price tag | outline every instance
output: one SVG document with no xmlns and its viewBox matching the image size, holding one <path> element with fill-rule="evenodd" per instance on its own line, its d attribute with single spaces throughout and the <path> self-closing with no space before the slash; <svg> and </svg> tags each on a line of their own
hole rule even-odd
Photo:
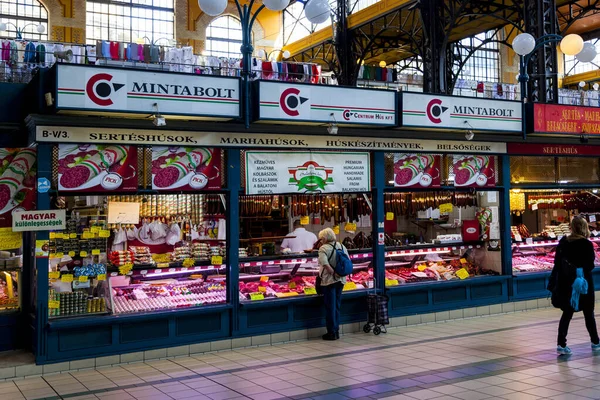
<svg viewBox="0 0 600 400">
<path fill-rule="evenodd" d="M 214 265 L 221 265 L 223 263 L 222 256 L 212 256 L 211 259 L 211 264 Z"/>
<path fill-rule="evenodd" d="M 259 292 L 264 293 L 266 293 L 266 287 L 262 286 L 259 286 L 258 288 Z"/>
<path fill-rule="evenodd" d="M 357 228 L 357 227 L 356 223 L 346 223 L 345 226 L 344 230 L 347 232 L 355 232 Z"/>
<path fill-rule="evenodd" d="M 598 231 L 597 230 L 593 230 L 592 233 L 593 236 L 598 236 Z"/>
<path fill-rule="evenodd" d="M 105 281 L 106 279 L 106 274 L 98 274 L 97 276 L 97 280 L 100 281 Z"/>
<path fill-rule="evenodd" d="M 300 220 L 300 224 L 303 225 L 309 225 L 310 223 L 310 217 L 308 216 L 302 216 Z"/>
<path fill-rule="evenodd" d="M 90 239 L 94 238 L 94 234 L 88 231 L 86 231 L 82 233 L 82 238 L 85 239 Z"/>
<path fill-rule="evenodd" d="M 55 239 L 63 239 L 64 237 L 63 233 L 61 232 L 56 232 L 55 235 Z"/>
<path fill-rule="evenodd" d="M 169 270 L 167 271 L 172 272 L 176 272 L 176 268 L 169 268 Z"/>
<path fill-rule="evenodd" d="M 344 285 L 343 290 L 343 291 L 356 290 L 357 288 L 356 283 L 352 282 L 348 282 Z"/>
<path fill-rule="evenodd" d="M 93 233 L 99 233 L 100 231 L 100 227 L 98 226 L 93 226 L 90 228 L 90 232 Z"/>
<path fill-rule="evenodd" d="M 460 278 L 458 279 L 465 279 L 469 277 L 469 274 L 465 268 L 462 268 L 457 271 L 456 272 L 456 276 Z"/>
<path fill-rule="evenodd" d="M 54 271 L 56 272 L 49 272 L 49 279 L 59 279 L 60 277 L 60 272 L 58 271 Z"/>
<path fill-rule="evenodd" d="M 305 295 L 316 295 L 317 293 L 316 288 L 312 287 L 305 287 L 304 290 Z"/>
<path fill-rule="evenodd" d="M 60 301 L 54 300 L 50 300 L 48 303 L 48 308 L 51 309 L 56 309 L 60 308 Z"/>
<path fill-rule="evenodd" d="M 536 204 L 538 203 L 534 204 L 531 206 L 531 210 L 533 211 L 538 210 L 538 204 Z"/>
<path fill-rule="evenodd" d="M 78 281 L 83 283 L 88 282 L 88 276 L 79 276 Z"/>
<path fill-rule="evenodd" d="M 132 269 L 132 265 L 130 264 L 126 265 L 123 265 L 118 268 L 121 275 L 127 275 Z"/>
<path fill-rule="evenodd" d="M 533 238 L 526 238 L 526 244 L 531 245 L 533 244 Z"/>
<path fill-rule="evenodd" d="M 295 282 L 290 282 L 288 286 L 290 290 L 291 289 L 295 289 L 297 285 L 296 284 Z"/>
<path fill-rule="evenodd" d="M 426 273 L 422 272 L 412 272 L 411 274 L 414 276 L 422 278 L 426 278 L 429 276 Z"/>
<path fill-rule="evenodd" d="M 269 265 L 273 265 L 276 263 L 273 261 L 268 261 L 267 265 L 268 264 Z"/>
<path fill-rule="evenodd" d="M 98 233 L 100 238 L 109 238 L 110 236 L 110 231 L 108 230 L 100 230 Z"/>
<path fill-rule="evenodd" d="M 391 221 L 394 220 L 394 213 L 392 212 L 387 212 L 386 215 L 386 219 L 387 221 Z"/>
<path fill-rule="evenodd" d="M 398 281 L 399 280 L 386 279 L 385 282 L 386 287 L 391 286 L 395 286 L 399 284 Z"/>
<path fill-rule="evenodd" d="M 267 282 L 269 281 L 269 277 L 267 276 L 261 276 L 260 278 L 260 282 Z"/>
<path fill-rule="evenodd" d="M 100 249 L 93 249 L 91 253 L 93 255 L 100 255 L 101 253 Z"/>
<path fill-rule="evenodd" d="M 553 232 L 549 232 L 548 235 L 548 237 L 552 239 L 556 238 L 556 234 Z"/>
<path fill-rule="evenodd" d="M 80 253 L 80 257 L 87 257 L 88 254 L 87 251 L 81 251 Z"/>
<path fill-rule="evenodd" d="M 253 301 L 260 300 L 264 300 L 264 294 L 262 293 L 251 293 L 250 296 L 250 300 Z"/>
<path fill-rule="evenodd" d="M 521 242 L 522 240 L 522 239 L 521 235 L 517 234 L 516 235 L 515 233 L 514 238 L 516 242 Z"/>
<path fill-rule="evenodd" d="M 71 251 L 67 254 L 71 257 L 75 257 L 76 254 L 75 251 Z"/>
<path fill-rule="evenodd" d="M 427 269 L 427 266 L 423 264 L 421 265 L 420 265 L 416 268 L 420 271 L 425 271 L 423 270 Z"/>
<path fill-rule="evenodd" d="M 69 236 L 71 239 L 76 239 L 77 237 L 77 233 L 70 233 Z"/>
<path fill-rule="evenodd" d="M 453 205 L 450 203 L 444 203 L 446 204 L 441 204 L 439 208 L 441 214 L 442 213 L 449 213 L 453 211 Z"/>
<path fill-rule="evenodd" d="M 589 215 L 589 222 L 591 223 L 596 222 L 596 216 L 594 215 Z"/>
<path fill-rule="evenodd" d="M 460 261 L 461 264 L 466 264 L 467 262 L 468 261 L 464 258 L 461 258 Z"/>
<path fill-rule="evenodd" d="M 61 276 L 61 282 L 65 282 L 69 283 L 73 282 L 73 275 L 71 274 L 66 274 Z"/>
<path fill-rule="evenodd" d="M 338 235 L 340 234 L 340 227 L 341 226 L 337 225 L 332 228 L 332 229 L 335 234 Z"/>
<path fill-rule="evenodd" d="M 56 237 L 56 233 L 54 232 L 49 232 L 49 239 L 55 239 Z"/>
</svg>

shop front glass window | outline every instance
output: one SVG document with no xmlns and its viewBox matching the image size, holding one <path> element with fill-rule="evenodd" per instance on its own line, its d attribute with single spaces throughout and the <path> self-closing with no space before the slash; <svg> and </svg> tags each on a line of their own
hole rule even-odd
<svg viewBox="0 0 600 400">
<path fill-rule="evenodd" d="M 86 2 L 86 39 L 88 44 L 95 44 L 97 40 L 125 42 L 132 42 L 143 41 L 148 44 L 153 43 L 163 44 L 174 38 L 174 5 L 173 0 L 95 0 Z"/>
<path fill-rule="evenodd" d="M 7 28 L 5 32 L 0 32 L 0 37 L 16 38 L 16 32 L 15 26 L 20 29 L 23 29 L 23 38 L 33 40 L 44 41 L 48 41 L 48 18 L 47 11 L 39 1 L 35 0 L 0 0 L 0 22 L 7 23 Z M 45 27 L 45 31 L 42 33 L 37 32 L 37 25 L 40 24 Z"/>
</svg>

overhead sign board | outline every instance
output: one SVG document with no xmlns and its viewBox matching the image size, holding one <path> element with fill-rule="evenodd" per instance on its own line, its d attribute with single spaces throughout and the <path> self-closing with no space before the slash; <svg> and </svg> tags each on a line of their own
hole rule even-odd
<svg viewBox="0 0 600 400">
<path fill-rule="evenodd" d="M 534 103 L 534 132 L 539 133 L 572 134 L 579 134 L 596 135 L 600 134 L 600 108 L 564 105 L 544 104 L 540 104 Z"/>
<path fill-rule="evenodd" d="M 269 134 L 196 131 L 137 130 L 113 128 L 75 127 L 55 126 L 36 126 L 36 142 L 66 143 L 114 144 L 133 143 L 151 145 L 178 145 L 208 147 L 268 148 L 296 149 L 361 150 L 379 150 L 411 152 L 476 153 L 506 153 L 506 143 L 494 142 L 425 140 L 417 139 L 393 138 L 368 138 L 364 137 Z"/>
<path fill-rule="evenodd" d="M 509 154 L 527 155 L 564 156 L 600 156 L 600 146 L 588 145 L 555 144 L 544 144 L 522 143 L 508 143 L 507 148 Z"/>
<path fill-rule="evenodd" d="M 330 123 L 334 122 L 340 125 L 394 126 L 397 122 L 396 113 L 396 92 L 387 90 L 378 90 L 320 85 L 287 83 L 283 82 L 259 81 L 258 86 L 259 107 L 258 116 L 259 121 L 272 121 L 306 123 Z"/>
<path fill-rule="evenodd" d="M 402 97 L 402 127 L 450 129 L 457 130 L 491 131 L 504 132 L 522 132 L 522 104 L 518 102 L 466 97 L 448 96 L 403 92 Z"/>
<path fill-rule="evenodd" d="M 83 110 L 99 112 L 127 112 L 132 113 L 176 115 L 222 119 L 238 118 L 240 114 L 240 82 L 238 78 L 163 72 L 152 72 L 128 69 L 97 67 L 57 64 L 57 89 L 56 102 L 58 110 Z"/>
</svg>

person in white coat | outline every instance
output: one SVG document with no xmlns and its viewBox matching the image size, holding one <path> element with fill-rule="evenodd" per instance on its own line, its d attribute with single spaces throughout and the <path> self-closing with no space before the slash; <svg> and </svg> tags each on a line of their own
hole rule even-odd
<svg viewBox="0 0 600 400">
<path fill-rule="evenodd" d="M 314 245 L 317 241 L 317 236 L 313 233 L 308 231 L 300 224 L 300 220 L 295 220 L 293 224 L 294 230 L 288 234 L 289 238 L 284 239 L 281 245 L 281 250 L 288 249 L 293 253 L 301 253 L 305 250 L 312 249 Z"/>
</svg>

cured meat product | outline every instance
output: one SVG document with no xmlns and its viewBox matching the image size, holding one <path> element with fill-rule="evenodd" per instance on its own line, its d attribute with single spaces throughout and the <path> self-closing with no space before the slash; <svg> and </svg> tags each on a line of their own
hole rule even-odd
<svg viewBox="0 0 600 400">
<path fill-rule="evenodd" d="M 20 190 L 23 183 L 26 179 L 29 172 L 35 163 L 36 159 L 36 153 L 35 149 L 29 148 L 24 148 L 16 154 L 14 158 L 0 177 L 0 209 L 3 209 L 15 196 Z"/>
<path fill-rule="evenodd" d="M 159 158 L 153 161 L 153 170 L 155 171 L 154 184 L 156 187 L 163 188 L 171 186 L 202 165 L 210 161 L 212 154 L 210 150 L 203 148 L 199 148 L 187 153 L 182 152 L 176 154 L 172 159 L 165 156 Z M 155 163 L 158 163 L 158 171 L 156 168 Z"/>
<path fill-rule="evenodd" d="M 77 157 L 73 162 L 67 164 L 63 169 L 60 180 L 61 187 L 70 189 L 80 187 L 98 175 L 104 170 L 108 170 L 127 156 L 128 146 L 114 145 L 116 146 L 108 146 L 102 150 L 93 154 L 87 153 L 81 157 Z"/>
</svg>

